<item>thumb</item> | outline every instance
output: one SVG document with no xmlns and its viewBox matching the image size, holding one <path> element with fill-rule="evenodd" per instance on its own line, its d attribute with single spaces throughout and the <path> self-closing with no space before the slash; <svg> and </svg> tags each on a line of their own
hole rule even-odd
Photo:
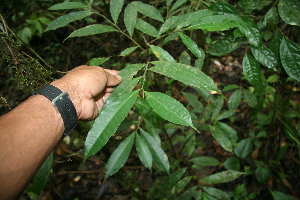
<svg viewBox="0 0 300 200">
<path fill-rule="evenodd" d="M 112 86 L 110 87 L 118 85 L 121 81 L 122 78 L 120 78 L 122 77 L 116 74 L 115 75 L 111 74 L 108 70 L 105 70 L 106 75 L 107 79 L 107 86 Z"/>
</svg>

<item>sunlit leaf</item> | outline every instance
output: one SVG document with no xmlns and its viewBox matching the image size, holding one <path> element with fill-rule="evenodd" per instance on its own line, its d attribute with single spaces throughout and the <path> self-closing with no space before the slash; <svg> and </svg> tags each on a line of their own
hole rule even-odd
<svg viewBox="0 0 300 200">
<path fill-rule="evenodd" d="M 148 145 L 148 146 L 150 149 L 153 159 L 153 160 L 158 168 L 163 171 L 167 173 L 169 173 L 170 166 L 169 163 L 168 158 L 166 154 L 161 147 L 153 137 L 146 132 L 141 129 L 141 133 L 143 138 L 144 138 Z"/>
<path fill-rule="evenodd" d="M 105 178 L 106 178 L 113 175 L 114 174 L 124 165 L 128 158 L 134 142 L 135 136 L 134 132 L 127 137 L 127 138 L 123 140 L 111 155 L 106 165 L 106 173 Z"/>
<path fill-rule="evenodd" d="M 121 96 L 114 101 L 110 103 L 110 105 L 102 108 L 100 114 L 96 119 L 94 124 L 87 136 L 85 142 L 85 159 L 99 151 L 107 142 L 110 137 L 114 134 L 120 124 L 125 118 L 127 114 L 135 102 L 138 95 L 138 90 L 129 92 Z"/>
<path fill-rule="evenodd" d="M 200 180 L 201 183 L 210 184 L 215 184 L 224 183 L 232 181 L 236 179 L 240 176 L 244 174 L 243 172 L 236 171 L 232 170 L 228 170 L 226 171 L 225 171 L 210 175 Z"/>
<path fill-rule="evenodd" d="M 134 31 L 135 25 L 136 27 L 137 17 L 137 11 L 135 7 L 131 2 L 130 4 L 128 4 L 124 11 L 124 23 L 127 30 L 130 36 L 132 36 Z"/>
<path fill-rule="evenodd" d="M 124 0 L 111 0 L 110 3 L 110 10 L 111 16 L 114 22 L 117 23 L 118 18 L 124 4 Z"/>
<path fill-rule="evenodd" d="M 79 20 L 80 20 L 89 16 L 93 14 L 93 12 L 87 11 L 78 11 L 76 12 L 72 12 L 57 18 L 57 19 L 53 21 L 50 23 L 45 31 L 54 30 L 59 29 L 57 28 L 63 27 L 67 25 L 72 22 Z"/>
<path fill-rule="evenodd" d="M 160 47 L 152 45 L 149 45 L 152 51 L 157 58 L 162 61 L 176 62 L 174 58 L 165 50 Z"/>
<path fill-rule="evenodd" d="M 153 161 L 152 155 L 148 146 L 144 138 L 139 136 L 137 133 L 136 138 L 136 149 L 140 160 L 143 164 L 143 165 L 149 169 L 151 169 L 152 165 L 152 161 Z"/>
<path fill-rule="evenodd" d="M 121 52 L 119 56 L 126 56 L 130 54 L 138 48 L 138 46 L 133 46 L 135 47 L 130 47 L 125 49 Z"/>
<path fill-rule="evenodd" d="M 67 39 L 71 37 L 78 37 L 94 35 L 104 33 L 117 31 L 116 29 L 110 26 L 106 25 L 98 24 L 93 24 L 95 25 L 90 25 L 74 31 L 65 39 Z"/>
<path fill-rule="evenodd" d="M 191 117 L 189 113 L 186 109 L 181 103 L 169 96 L 165 94 L 158 92 L 145 92 L 147 101 L 156 113 L 157 113 L 163 118 L 171 122 L 178 124 L 189 126 L 195 129 L 195 128 L 192 122 Z"/>
<path fill-rule="evenodd" d="M 155 72 L 172 78 L 190 86 L 202 89 L 213 91 L 218 91 L 217 87 L 214 83 L 212 79 L 198 69 L 194 67 L 187 65 L 177 63 L 160 61 L 154 61 L 156 62 L 152 62 L 155 66 L 149 69 Z"/>
<path fill-rule="evenodd" d="M 284 68 L 287 74 L 292 78 L 298 81 L 300 81 L 300 49 L 299 45 L 298 45 L 292 41 L 285 38 L 284 37 L 281 41 L 280 48 L 280 56 L 282 65 Z"/>
<path fill-rule="evenodd" d="M 278 7 L 279 14 L 280 16 L 283 20 L 285 22 L 288 24 L 292 25 L 296 25 L 300 26 L 300 2 L 297 0 L 279 0 Z"/>
<path fill-rule="evenodd" d="M 62 2 L 64 3 L 59 3 L 54 5 L 47 9 L 50 10 L 63 10 L 74 9 L 87 8 L 90 6 L 86 4 L 81 2 Z"/>
<path fill-rule="evenodd" d="M 205 58 L 205 54 L 203 50 L 200 48 L 198 46 L 195 42 L 186 35 L 180 32 L 178 33 L 182 41 L 185 45 L 196 57 L 200 59 L 204 59 Z"/>
</svg>

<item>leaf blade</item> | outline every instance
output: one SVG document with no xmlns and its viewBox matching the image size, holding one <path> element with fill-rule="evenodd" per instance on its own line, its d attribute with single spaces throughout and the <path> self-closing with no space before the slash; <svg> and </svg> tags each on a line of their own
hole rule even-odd
<svg viewBox="0 0 300 200">
<path fill-rule="evenodd" d="M 198 46 L 194 41 L 184 34 L 180 32 L 178 33 L 182 41 L 185 45 L 198 59 L 203 59 L 204 61 L 205 55 L 204 51 L 200 48 Z"/>
<path fill-rule="evenodd" d="M 234 180 L 245 173 L 237 171 L 232 170 L 228 170 L 226 171 L 225 171 L 210 175 L 200 180 L 201 183 L 209 184 L 213 184 L 224 183 L 229 182 Z"/>
<path fill-rule="evenodd" d="M 140 136 L 137 133 L 136 138 L 136 149 L 140 160 L 143 164 L 146 167 L 151 170 L 153 160 L 151 152 L 144 138 Z"/>
<path fill-rule="evenodd" d="M 157 58 L 162 61 L 176 62 L 175 60 L 167 51 L 160 47 L 152 45 L 149 45 L 152 51 Z"/>
<path fill-rule="evenodd" d="M 128 32 L 130 36 L 132 36 L 134 31 L 134 29 L 136 25 L 137 17 L 137 12 L 134 5 L 131 3 L 127 5 L 124 11 L 124 22 L 126 29 Z"/>
<path fill-rule="evenodd" d="M 62 2 L 64 3 L 59 3 L 51 6 L 51 7 L 48 8 L 48 10 L 61 10 L 76 9 L 84 8 L 88 8 L 90 7 L 86 4 L 81 2 Z"/>
<path fill-rule="evenodd" d="M 80 37 L 94 35 L 104 33 L 110 32 L 114 32 L 118 31 L 114 28 L 110 26 L 106 25 L 99 24 L 95 24 L 93 25 L 89 25 L 85 27 L 79 29 L 72 32 L 66 39 L 73 37 Z"/>
<path fill-rule="evenodd" d="M 110 13 L 112 18 L 115 23 L 117 23 L 118 18 L 124 4 L 124 0 L 111 0 L 110 3 Z"/>
<path fill-rule="evenodd" d="M 136 23 L 136 27 L 135 28 L 144 33 L 148 35 L 153 37 L 157 37 L 158 33 L 158 32 L 152 25 L 145 21 L 139 18 L 138 18 Z"/>
<path fill-rule="evenodd" d="M 138 12 L 142 14 L 158 21 L 162 22 L 164 21 L 163 18 L 158 10 L 154 7 L 148 4 L 143 3 L 139 1 L 135 1 L 133 2 L 132 2 Z"/>
</svg>

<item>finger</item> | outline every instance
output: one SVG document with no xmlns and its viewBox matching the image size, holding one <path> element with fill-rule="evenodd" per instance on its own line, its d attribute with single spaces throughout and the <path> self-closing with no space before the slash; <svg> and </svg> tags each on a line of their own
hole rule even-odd
<svg viewBox="0 0 300 200">
<path fill-rule="evenodd" d="M 121 77 L 118 75 L 113 75 L 108 72 L 105 70 L 105 71 L 107 78 L 107 86 L 114 86 L 118 85 L 121 81 Z"/>
<path fill-rule="evenodd" d="M 106 89 L 105 87 L 104 93 L 111 93 L 115 90 L 114 89 L 113 87 L 107 87 Z"/>
<path fill-rule="evenodd" d="M 120 71 L 108 69 L 104 69 L 105 71 L 113 75 L 118 75 L 118 74 Z"/>
</svg>

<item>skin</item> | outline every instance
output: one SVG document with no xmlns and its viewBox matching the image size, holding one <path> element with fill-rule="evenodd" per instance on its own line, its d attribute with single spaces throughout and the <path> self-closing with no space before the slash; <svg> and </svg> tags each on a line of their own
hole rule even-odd
<svg viewBox="0 0 300 200">
<path fill-rule="evenodd" d="M 55 106 L 45 97 L 41 95 L 34 95 L 8 113 L 0 117 L 0 195 L 0 199 L 16 199 L 26 187 L 50 152 L 62 137 L 64 130 L 64 124 L 60 114 Z M 104 103 L 104 99 L 107 99 L 112 91 L 114 86 L 118 85 L 121 81 L 121 77 L 117 75 L 118 71 L 104 69 L 96 66 L 79 66 L 71 71 L 63 77 L 51 83 L 63 92 L 68 92 L 71 100 L 76 108 L 77 114 L 79 120 L 90 120 L 95 119 Z"/>
</svg>

